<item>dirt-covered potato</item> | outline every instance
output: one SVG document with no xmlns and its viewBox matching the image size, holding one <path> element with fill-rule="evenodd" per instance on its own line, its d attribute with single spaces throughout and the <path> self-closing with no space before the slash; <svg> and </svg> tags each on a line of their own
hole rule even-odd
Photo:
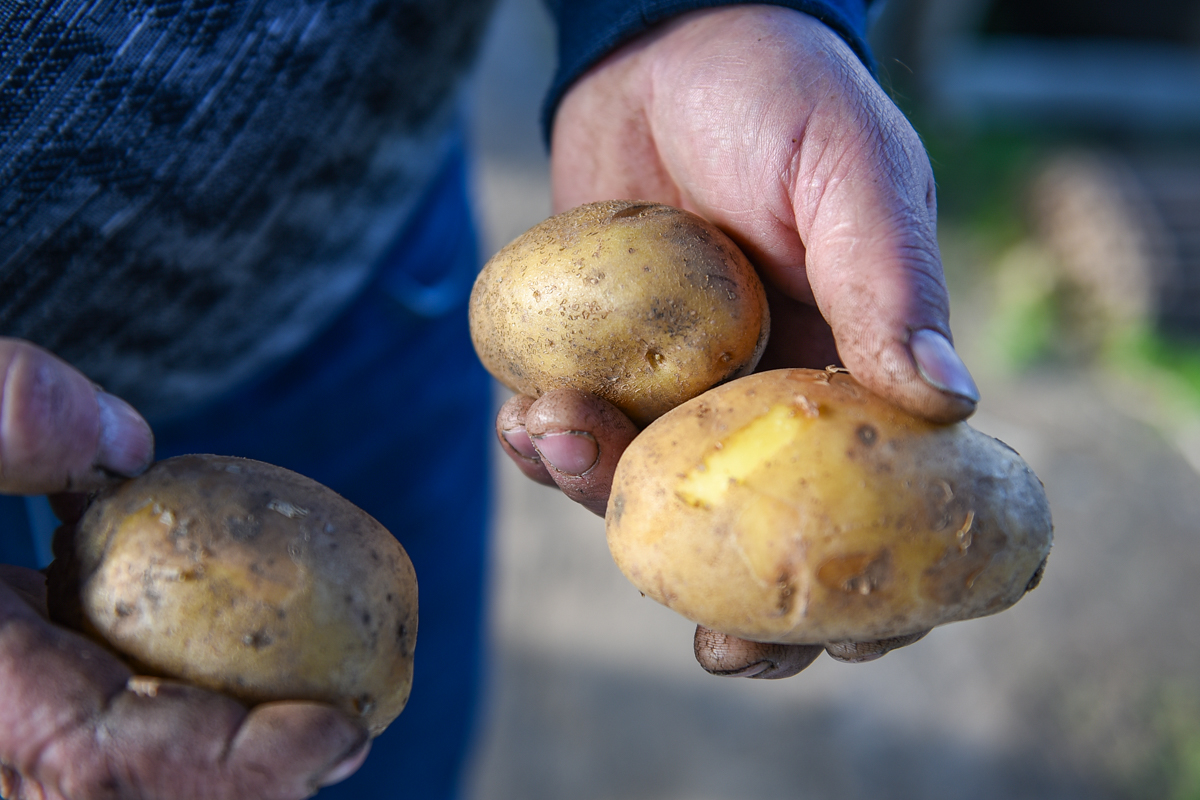
<svg viewBox="0 0 1200 800">
<path fill-rule="evenodd" d="M 417 622 L 417 581 L 409 558 L 395 538 L 373 518 L 325 486 L 282 468 L 252 460 L 195 454 L 158 462 L 145 473 L 98 496 L 73 531 L 61 528 L 50 578 L 51 616 L 108 644 L 139 671 L 189 682 L 228 694 L 250 704 L 272 700 L 313 700 L 331 703 L 359 718 L 375 736 L 399 714 L 409 697 Z"/>
<path fill-rule="evenodd" d="M 715 385 L 753 370 L 769 337 L 769 318 L 763 286 L 742 252 L 714 226 L 694 214 L 663 205 L 630 201 L 609 201 L 582 206 L 546 220 L 507 245 L 488 262 L 475 283 L 470 302 L 471 334 L 481 361 L 499 381 L 514 391 L 535 397 L 555 388 L 579 388 L 608 399 L 641 426 Z"/>
<path fill-rule="evenodd" d="M 1052 542 L 1051 516 L 1041 483 L 1013 449 L 963 423 L 939 425 L 914 418 L 868 392 L 844 371 L 780 370 L 749 376 L 719 387 L 666 414 L 638 436 L 619 461 L 606 517 L 609 546 L 622 572 L 644 593 L 694 621 L 721 632 L 756 641 L 807 644 L 872 641 L 913 634 L 944 623 L 991 614 L 1009 607 L 1038 582 Z"/>
</svg>

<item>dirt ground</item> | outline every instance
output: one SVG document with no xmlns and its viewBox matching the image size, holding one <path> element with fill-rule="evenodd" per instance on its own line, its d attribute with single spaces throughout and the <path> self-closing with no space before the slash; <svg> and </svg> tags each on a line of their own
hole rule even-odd
<svg viewBox="0 0 1200 800">
<path fill-rule="evenodd" d="M 921 643 L 865 665 L 840 665 L 825 657 L 790 681 L 763 682 L 709 677 L 693 663 L 690 624 L 641 596 L 616 570 L 605 547 L 602 521 L 498 462 L 499 518 L 494 548 L 488 695 L 469 784 L 471 800 L 738 800 L 745 798 L 985 800 L 1143 797 L 1180 800 L 1200 798 L 1200 480 L 1170 441 L 1123 412 L 1108 384 L 1093 373 L 1060 371 L 1011 377 L 989 364 L 977 291 L 956 299 L 955 336 L 984 393 L 974 424 L 1020 450 L 1046 484 L 1056 523 L 1055 545 L 1042 586 L 1005 614 L 937 629 Z M 536 0 L 510 0 L 501 6 L 475 93 L 474 120 L 485 245 L 491 251 L 549 213 L 547 175 L 535 115 L 553 63 L 551 31 Z"/>
</svg>

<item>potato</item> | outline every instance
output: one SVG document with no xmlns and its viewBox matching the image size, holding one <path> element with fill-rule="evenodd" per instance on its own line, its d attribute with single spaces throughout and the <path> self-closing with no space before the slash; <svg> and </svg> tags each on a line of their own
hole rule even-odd
<svg viewBox="0 0 1200 800">
<path fill-rule="evenodd" d="M 611 402 L 642 426 L 680 403 L 722 382 L 750 372 L 761 356 L 770 328 L 764 288 L 743 253 L 718 229 L 694 214 L 659 204 L 629 201 L 609 201 L 582 206 L 544 221 L 499 251 L 485 266 L 475 283 L 470 302 L 470 324 L 473 343 L 483 363 L 500 382 L 516 392 L 536 397 L 552 389 L 571 387 L 589 391 Z"/>
<path fill-rule="evenodd" d="M 155 463 L 145 474 L 100 494 L 74 529 L 62 528 L 50 577 L 51 616 L 91 635 L 126 657 L 135 670 L 185 681 L 227 694 L 250 704 L 273 700 L 311 700 L 332 703 L 359 719 L 376 736 L 402 711 L 410 692 L 417 621 L 417 586 L 413 567 L 403 548 L 382 525 L 328 488 L 288 470 L 253 460 L 192 454 Z"/>
<path fill-rule="evenodd" d="M 1051 516 L 1041 483 L 1013 449 L 963 423 L 940 425 L 913 418 L 870 393 L 842 370 L 797 370 L 763 372 L 721 386 L 664 415 L 635 439 L 619 461 L 606 517 L 608 543 L 619 568 L 645 594 L 705 627 L 750 640 L 802 644 L 872 641 L 913 634 L 944 623 L 995 613 L 1010 606 L 1038 582 L 1052 542 Z"/>
</svg>

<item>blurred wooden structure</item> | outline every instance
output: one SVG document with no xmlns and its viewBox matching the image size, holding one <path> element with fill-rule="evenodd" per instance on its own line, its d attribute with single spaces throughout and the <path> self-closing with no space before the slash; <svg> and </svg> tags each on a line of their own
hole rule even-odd
<svg viewBox="0 0 1200 800">
<path fill-rule="evenodd" d="M 1200 341 L 1200 0 L 963 0 L 887 0 L 872 31 L 883 77 L 927 122 L 954 131 L 1003 130 L 1025 132 L 1039 141 L 1060 143 L 1032 177 L 1027 194 L 1027 216 L 1036 239 L 1051 251 L 1086 309 L 1075 322 L 1098 332 L 1133 322 L 1173 336 Z"/>
<path fill-rule="evenodd" d="M 1029 220 L 1037 238 L 1051 250 L 1064 271 L 1064 277 L 1083 292 L 1088 309 L 1095 315 L 1092 324 L 1102 328 L 1132 324 L 1145 325 L 1177 339 L 1200 341 L 1200 154 L 1143 155 L 1095 149 L 1066 151 L 1048 159 L 1031 181 L 1029 192 Z"/>
<path fill-rule="evenodd" d="M 1200 0 L 1143 0 L 1135 5 L 1123 0 L 890 0 L 882 6 L 873 34 L 885 82 L 901 83 L 933 115 L 962 124 L 1064 126 L 1119 132 L 1200 133 Z"/>
</svg>

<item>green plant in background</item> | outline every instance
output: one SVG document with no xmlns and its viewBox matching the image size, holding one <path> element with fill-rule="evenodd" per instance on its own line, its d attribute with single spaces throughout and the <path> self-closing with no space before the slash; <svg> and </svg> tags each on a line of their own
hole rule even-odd
<svg viewBox="0 0 1200 800">
<path fill-rule="evenodd" d="M 1050 255 L 1031 241 L 1025 214 L 1024 196 L 1030 172 L 1051 142 L 1027 132 L 990 130 L 970 131 L 938 125 L 922 118 L 919 111 L 908 111 L 929 152 L 937 184 L 940 229 L 971 241 L 971 257 L 963 263 L 947 258 L 947 279 L 987 298 L 987 355 L 1009 371 L 1020 371 L 1053 358 L 1061 335 L 1062 288 L 1055 277 L 1059 272 Z"/>
<path fill-rule="evenodd" d="M 992 362 L 1010 373 L 1021 373 L 1046 365 L 1094 370 L 1115 403 L 1129 414 L 1152 427 L 1200 472 L 1200 344 L 1166 337 L 1146 321 L 1118 321 L 1104 315 L 1082 290 L 1067 281 L 1051 255 L 1032 240 L 1025 240 L 997 257 L 991 277 L 993 283 L 992 304 L 986 324 L 986 339 Z"/>
<path fill-rule="evenodd" d="M 1050 252 L 1030 239 L 1020 241 L 996 258 L 991 274 L 992 298 L 988 331 L 993 353 L 1007 369 L 1016 373 L 1049 362 L 1098 367 L 1118 377 L 1124 377 L 1152 387 L 1175 414 L 1200 414 L 1200 343 L 1171 337 L 1156 330 L 1147 320 L 1119 321 L 1104 314 L 1083 291 L 1068 280 Z"/>
<path fill-rule="evenodd" d="M 1146 786 L 1160 800 L 1200 800 L 1200 693 L 1190 684 L 1176 683 L 1163 686 L 1157 697 L 1152 715 L 1152 725 L 1158 745 L 1153 763 L 1147 766 L 1152 771 Z"/>
<path fill-rule="evenodd" d="M 1049 683 L 1037 705 L 1048 710 L 1054 721 L 1044 735 L 1051 736 L 1063 762 L 1109 790 L 1100 796 L 1128 800 L 1200 800 L 1200 689 L 1192 679 L 1157 677 L 1135 684 L 1129 675 L 1090 674 L 1064 684 Z"/>
<path fill-rule="evenodd" d="M 1060 327 L 1060 292 L 1052 259 L 1047 252 L 1026 240 L 1009 249 L 998 260 L 993 271 L 994 295 L 987 333 L 990 355 L 1010 371 L 1019 371 L 1050 358 L 1054 351 Z"/>
<path fill-rule="evenodd" d="M 1061 263 L 1062 253 L 1034 231 L 1046 222 L 1032 204 L 1035 182 L 1050 161 L 1070 152 L 1106 152 L 1104 142 L 1091 141 L 1078 131 L 965 129 L 935 123 L 915 104 L 898 95 L 897 100 L 921 135 L 934 167 L 944 247 L 948 237 L 967 242 L 964 253 L 946 260 L 947 279 L 953 287 L 967 292 L 983 316 L 982 356 L 1002 372 L 1019 373 L 1044 367 L 1093 370 L 1114 402 L 1158 431 L 1196 470 L 1200 472 L 1200 344 L 1174 340 L 1156 329 L 1147 313 L 1134 313 L 1120 301 L 1114 306 L 1111 288 L 1105 296 L 1078 282 L 1078 272 Z M 1105 189 L 1112 162 L 1099 159 L 1092 183 Z M 1093 252 L 1074 255 L 1103 259 L 1112 253 L 1096 245 L 1101 238 L 1090 236 Z M 1095 233 L 1121 237 L 1128 226 L 1100 226 Z M 1122 209 L 1120 196 L 1105 207 Z M 1084 218 L 1085 222 L 1097 226 L 1104 217 Z"/>
<path fill-rule="evenodd" d="M 959 133 L 930 126 L 921 131 L 934 171 L 938 191 L 939 217 L 954 224 L 968 226 L 992 248 L 1001 249 L 1023 238 L 1026 229 L 1021 212 L 1021 196 L 1030 166 L 1039 158 L 1045 144 L 1027 135 L 1000 132 Z"/>
<path fill-rule="evenodd" d="M 1099 310 L 1086 292 L 1066 278 L 1061 265 L 1050 251 L 1034 239 L 1026 236 L 992 257 L 986 275 L 988 303 L 985 327 L 987 355 L 1007 373 L 1019 373 L 1044 365 L 1081 367 L 1104 363 L 1118 331 L 1124 331 L 1126 325 L 1113 320 Z"/>
<path fill-rule="evenodd" d="M 924 143 L 932 165 L 937 186 L 939 219 L 952 225 L 966 227 L 983 240 L 986 248 L 998 251 L 1015 243 L 1026 235 L 1021 209 L 1026 176 L 1048 144 L 1041 139 L 1018 131 L 967 131 L 935 124 L 922 118 L 920 112 L 908 112 Z"/>
<path fill-rule="evenodd" d="M 1175 339 L 1157 330 L 1152 320 L 1116 313 L 1089 287 L 1079 286 L 1048 246 L 1033 233 L 1026 197 L 1034 171 L 1052 154 L 1079 144 L 1051 134 L 992 131 L 961 133 L 921 123 L 914 114 L 933 163 L 938 184 L 940 216 L 946 225 L 971 235 L 984 267 L 968 265 L 970 282 L 984 282 L 989 306 L 985 334 L 990 356 L 1007 372 L 1021 372 L 1044 365 L 1096 368 L 1127 387 L 1135 385 L 1147 410 L 1138 415 L 1165 433 L 1187 427 L 1197 429 L 1197 463 L 1200 467 L 1200 343 Z"/>
<path fill-rule="evenodd" d="M 1158 333 L 1146 326 L 1138 326 L 1113 336 L 1106 350 L 1108 364 L 1119 371 L 1132 374 L 1148 372 L 1156 373 L 1160 380 L 1169 380 L 1170 402 L 1182 412 L 1200 413 L 1200 344 L 1173 339 Z"/>
</svg>

